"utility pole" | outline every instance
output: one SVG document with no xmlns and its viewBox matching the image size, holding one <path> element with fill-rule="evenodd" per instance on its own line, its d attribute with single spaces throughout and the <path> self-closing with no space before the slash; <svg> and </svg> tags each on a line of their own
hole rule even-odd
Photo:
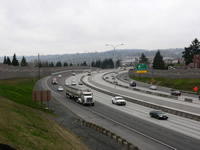
<svg viewBox="0 0 200 150">
<path fill-rule="evenodd" d="M 39 52 L 38 55 L 38 77 L 40 80 L 40 63 Z"/>
</svg>

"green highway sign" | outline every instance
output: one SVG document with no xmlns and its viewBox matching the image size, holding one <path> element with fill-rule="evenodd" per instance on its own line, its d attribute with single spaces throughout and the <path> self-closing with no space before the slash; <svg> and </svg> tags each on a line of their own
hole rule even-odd
<svg viewBox="0 0 200 150">
<path fill-rule="evenodd" d="M 137 64 L 136 71 L 136 73 L 147 73 L 147 69 L 146 64 Z"/>
</svg>

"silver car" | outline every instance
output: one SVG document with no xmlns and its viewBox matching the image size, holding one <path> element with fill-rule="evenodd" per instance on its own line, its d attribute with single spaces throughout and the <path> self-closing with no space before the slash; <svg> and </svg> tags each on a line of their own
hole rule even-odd
<svg viewBox="0 0 200 150">
<path fill-rule="evenodd" d="M 157 86 L 153 85 L 152 84 L 149 88 L 152 90 L 157 90 Z"/>
<path fill-rule="evenodd" d="M 57 90 L 62 92 L 64 90 L 62 86 L 58 86 Z"/>
</svg>

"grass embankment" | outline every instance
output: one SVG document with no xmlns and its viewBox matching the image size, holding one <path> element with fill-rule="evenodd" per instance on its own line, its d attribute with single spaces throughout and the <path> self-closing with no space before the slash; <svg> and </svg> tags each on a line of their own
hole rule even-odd
<svg viewBox="0 0 200 150">
<path fill-rule="evenodd" d="M 69 131 L 61 127 L 56 123 L 49 118 L 55 117 L 52 114 L 42 109 L 40 105 L 32 102 L 32 90 L 35 83 L 30 79 L 16 79 L 14 80 L 1 80 L 0 83 L 0 144 L 7 144 L 14 148 L 18 149 L 35 150 L 35 149 L 40 150 L 67 150 L 65 149 L 82 150 L 82 149 L 86 150 L 88 148 L 82 143 L 81 143 L 79 139 Z"/>
<path fill-rule="evenodd" d="M 177 79 L 161 78 L 154 78 L 155 82 L 153 82 L 153 84 L 161 86 L 168 87 L 170 88 L 183 90 L 190 91 L 194 92 L 193 88 L 196 86 L 200 89 L 199 84 L 200 86 L 200 79 Z M 132 77 L 132 79 L 136 80 L 147 83 L 151 83 L 152 79 L 150 78 L 145 77 L 141 77 L 140 79 L 140 81 L 138 77 Z"/>
</svg>

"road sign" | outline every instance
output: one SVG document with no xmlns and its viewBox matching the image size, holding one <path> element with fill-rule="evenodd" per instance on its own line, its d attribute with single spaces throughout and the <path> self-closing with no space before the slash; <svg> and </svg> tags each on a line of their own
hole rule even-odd
<svg viewBox="0 0 200 150">
<path fill-rule="evenodd" d="M 155 82 L 155 78 L 154 80 L 152 77 L 151 82 Z"/>
<path fill-rule="evenodd" d="M 146 64 L 137 64 L 136 73 L 147 73 L 147 69 Z"/>
<path fill-rule="evenodd" d="M 196 93 L 198 89 L 198 88 L 196 85 L 194 88 L 193 88 Z"/>
</svg>

